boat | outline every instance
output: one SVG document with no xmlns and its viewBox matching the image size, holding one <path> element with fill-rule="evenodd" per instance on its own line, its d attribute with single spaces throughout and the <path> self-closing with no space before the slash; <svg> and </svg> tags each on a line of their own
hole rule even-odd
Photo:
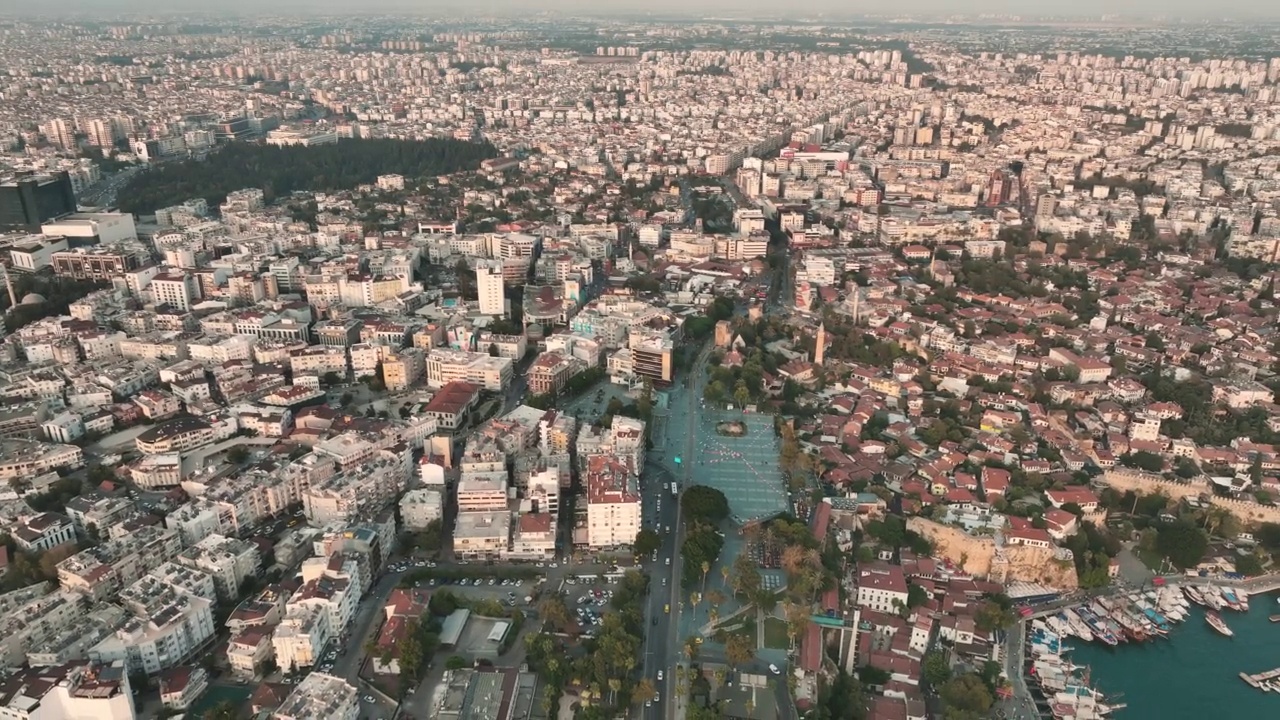
<svg viewBox="0 0 1280 720">
<path fill-rule="evenodd" d="M 1087 624 L 1074 609 L 1068 608 L 1063 611 L 1061 617 L 1075 636 L 1086 642 L 1091 642 L 1095 639 L 1091 629 Z"/>
<path fill-rule="evenodd" d="M 1269 621 L 1273 623 L 1280 622 L 1280 614 L 1274 614 L 1269 616 Z"/>
<path fill-rule="evenodd" d="M 1205 616 L 1208 623 L 1214 630 L 1227 637 L 1232 637 L 1234 633 L 1221 618 L 1217 612 L 1213 611 L 1208 611 Z"/>
<path fill-rule="evenodd" d="M 1195 586 L 1187 585 L 1183 587 L 1183 591 L 1188 599 L 1192 602 L 1198 605 L 1205 605 L 1206 603 L 1203 596 Z"/>
<path fill-rule="evenodd" d="M 1218 589 L 1226 607 L 1232 610 L 1239 611 L 1247 611 L 1247 604 L 1241 601 L 1238 595 L 1231 588 L 1223 587 Z"/>
<path fill-rule="evenodd" d="M 1094 638 L 1112 646 L 1118 645 L 1121 639 L 1120 634 L 1113 629 L 1107 621 L 1088 608 L 1082 606 L 1074 610 L 1088 628 Z"/>
</svg>

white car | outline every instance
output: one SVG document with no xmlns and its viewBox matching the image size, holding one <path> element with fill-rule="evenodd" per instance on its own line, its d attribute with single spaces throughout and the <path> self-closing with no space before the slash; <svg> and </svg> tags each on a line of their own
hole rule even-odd
<svg viewBox="0 0 1280 720">
<path fill-rule="evenodd" d="M 770 664 L 769 667 L 770 672 L 775 675 L 780 675 L 780 669 L 774 664 Z"/>
<path fill-rule="evenodd" d="M 664 678 L 664 673 L 661 669 L 657 671 L 657 680 L 661 682 Z"/>
<path fill-rule="evenodd" d="M 376 700 L 372 695 L 366 695 L 362 698 L 365 702 L 369 703 L 373 703 L 377 701 Z"/>
</svg>

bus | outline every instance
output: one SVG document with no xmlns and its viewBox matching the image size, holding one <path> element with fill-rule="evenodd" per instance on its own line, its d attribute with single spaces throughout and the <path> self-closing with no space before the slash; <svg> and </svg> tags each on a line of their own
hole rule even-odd
<svg viewBox="0 0 1280 720">
<path fill-rule="evenodd" d="M 671 492 L 672 496 L 676 496 L 678 493 L 678 488 L 677 483 L 673 481 L 671 484 Z"/>
</svg>

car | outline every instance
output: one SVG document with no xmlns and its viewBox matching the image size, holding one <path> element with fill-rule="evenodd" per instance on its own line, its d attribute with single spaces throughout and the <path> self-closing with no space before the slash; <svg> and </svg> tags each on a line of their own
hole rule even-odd
<svg viewBox="0 0 1280 720">
<path fill-rule="evenodd" d="M 646 700 L 646 707 L 652 707 L 652 700 Z"/>
<path fill-rule="evenodd" d="M 437 581 L 434 577 L 429 580 L 429 586 L 435 586 L 437 585 Z"/>
<path fill-rule="evenodd" d="M 657 692 L 655 692 L 653 700 L 655 703 L 660 701 L 660 694 Z"/>
<path fill-rule="evenodd" d="M 490 578 L 488 582 L 489 587 L 490 586 L 494 586 L 497 582 L 495 578 Z"/>
<path fill-rule="evenodd" d="M 670 558 L 666 558 L 665 560 L 665 564 L 666 566 L 670 566 L 671 562 L 671 559 Z"/>
<path fill-rule="evenodd" d="M 663 670 L 659 669 L 657 672 L 657 680 L 661 682 L 664 678 L 664 674 Z"/>
<path fill-rule="evenodd" d="M 769 670 L 772 674 L 776 675 L 780 675 L 780 669 L 774 664 L 769 664 Z"/>
<path fill-rule="evenodd" d="M 559 564 L 554 562 L 550 565 L 551 570 L 552 569 L 557 569 L 559 568 Z"/>
<path fill-rule="evenodd" d="M 371 695 L 366 695 L 362 698 L 364 702 L 371 703 L 377 702 L 376 701 L 376 699 Z"/>
<path fill-rule="evenodd" d="M 534 567 L 541 568 L 545 567 L 545 563 L 543 562 L 537 562 Z"/>
</svg>

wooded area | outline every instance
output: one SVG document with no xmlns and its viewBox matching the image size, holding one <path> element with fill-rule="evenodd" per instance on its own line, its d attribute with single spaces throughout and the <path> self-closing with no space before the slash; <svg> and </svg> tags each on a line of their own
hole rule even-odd
<svg viewBox="0 0 1280 720">
<path fill-rule="evenodd" d="M 189 160 L 159 166 L 134 176 L 119 193 L 121 211 L 145 214 L 195 198 L 204 198 L 212 207 L 221 204 L 229 192 L 245 188 L 262 188 L 267 203 L 300 190 L 327 192 L 352 189 L 358 185 L 373 183 L 379 175 L 398 174 L 412 180 L 477 168 L 482 160 L 496 157 L 497 150 L 490 144 L 444 139 L 418 141 L 387 139 L 344 139 L 335 144 L 306 147 L 278 147 L 264 144 L 232 143 L 203 160 Z"/>
</svg>

